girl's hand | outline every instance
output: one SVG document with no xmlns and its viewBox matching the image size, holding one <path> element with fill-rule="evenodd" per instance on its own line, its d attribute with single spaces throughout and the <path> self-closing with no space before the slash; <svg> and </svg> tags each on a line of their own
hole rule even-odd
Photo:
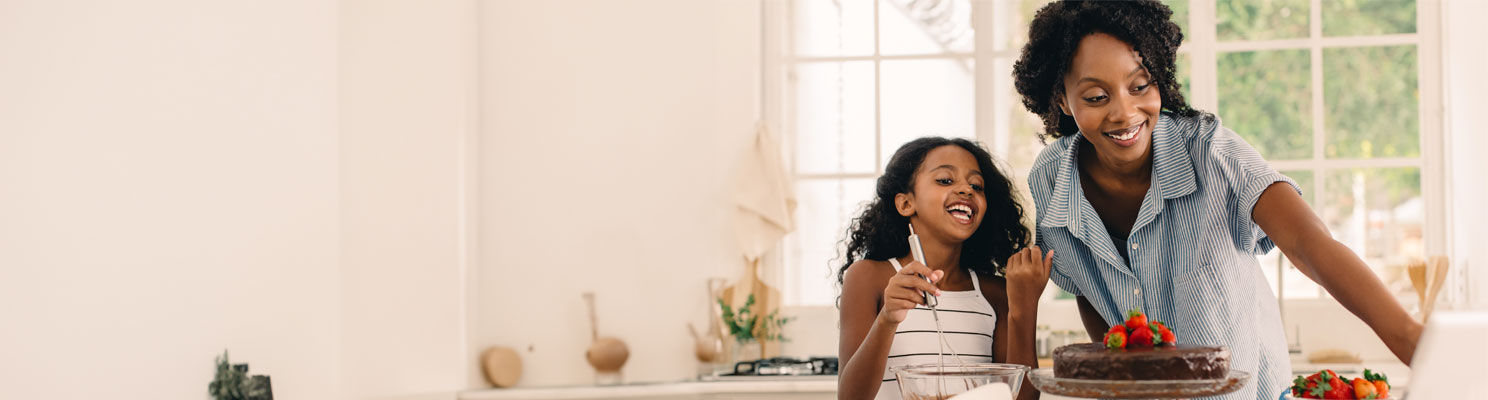
<svg viewBox="0 0 1488 400">
<path fill-rule="evenodd" d="M 1045 255 L 1038 246 L 1034 245 L 1020 251 L 1009 258 L 1005 271 L 1009 301 L 1020 305 L 1035 304 L 1043 292 L 1047 285 L 1052 267 L 1052 249 Z"/>
<path fill-rule="evenodd" d="M 921 292 L 927 292 L 935 296 L 939 296 L 941 292 L 932 282 L 938 282 L 944 274 L 940 271 L 934 271 L 919 262 L 914 261 L 900 269 L 889 281 L 883 293 L 883 306 L 879 314 L 879 320 L 896 326 L 905 320 L 908 310 L 913 309 L 917 305 L 927 303 Z M 927 277 L 931 281 L 927 281 L 919 275 Z"/>
</svg>

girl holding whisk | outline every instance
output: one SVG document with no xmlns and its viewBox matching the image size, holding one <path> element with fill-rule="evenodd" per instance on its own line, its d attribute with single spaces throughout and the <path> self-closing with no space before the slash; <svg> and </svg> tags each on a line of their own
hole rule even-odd
<svg viewBox="0 0 1488 400">
<path fill-rule="evenodd" d="M 845 262 L 837 274 L 841 285 L 839 358 L 843 366 L 839 376 L 838 399 L 900 399 L 899 387 L 890 368 L 912 364 L 1001 362 L 1035 366 L 1034 340 L 1037 302 L 1047 283 L 1053 255 L 1028 246 L 1030 238 L 1012 184 L 993 162 L 990 154 L 976 143 L 963 139 L 927 137 L 909 142 L 895 152 L 876 184 L 876 197 L 851 225 Z M 914 261 L 907 237 L 917 235 L 925 262 Z M 1034 398 L 1038 394 L 1025 382 L 1020 398 Z"/>
</svg>

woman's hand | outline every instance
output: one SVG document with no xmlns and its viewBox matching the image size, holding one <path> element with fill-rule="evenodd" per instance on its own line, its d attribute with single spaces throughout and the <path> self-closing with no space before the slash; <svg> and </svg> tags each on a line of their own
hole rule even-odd
<svg viewBox="0 0 1488 400">
<path fill-rule="evenodd" d="M 935 271 L 916 261 L 910 263 L 899 270 L 890 280 L 883 294 L 883 306 L 878 317 L 880 321 L 896 325 L 906 320 L 908 310 L 913 309 L 917 305 L 927 303 L 922 293 L 927 292 L 935 296 L 939 296 L 941 292 L 932 282 L 938 282 L 943 276 L 942 271 Z"/>
<path fill-rule="evenodd" d="M 1052 249 L 1045 255 L 1038 246 L 1034 245 L 1024 249 L 1011 256 L 1007 263 L 1005 273 L 1007 280 L 1007 288 L 1010 307 L 1032 305 L 1036 304 L 1047 285 L 1052 266 Z"/>
</svg>

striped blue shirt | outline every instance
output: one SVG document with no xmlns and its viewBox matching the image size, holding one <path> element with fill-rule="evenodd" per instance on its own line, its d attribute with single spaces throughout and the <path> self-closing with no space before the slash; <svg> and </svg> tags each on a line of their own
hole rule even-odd
<svg viewBox="0 0 1488 400">
<path fill-rule="evenodd" d="M 1150 320 L 1163 321 L 1174 331 L 1180 344 L 1227 346 L 1232 353 L 1231 368 L 1251 373 L 1254 378 L 1241 390 L 1223 398 L 1270 400 L 1290 384 L 1290 362 L 1276 300 L 1255 257 L 1276 246 L 1251 218 L 1253 208 L 1262 192 L 1275 182 L 1286 182 L 1300 192 L 1295 182 L 1271 168 L 1258 152 L 1211 114 L 1187 117 L 1163 112 L 1152 132 L 1153 178 L 1125 244 L 1127 258 L 1120 254 L 1096 211 L 1083 195 L 1076 155 L 1082 135 L 1068 135 L 1048 145 L 1038 157 L 1028 179 L 1037 208 L 1037 243 L 1046 250 L 1055 250 L 1052 281 L 1068 292 L 1085 297 L 1109 325 L 1122 323 L 1127 310 L 1144 310 Z"/>
</svg>

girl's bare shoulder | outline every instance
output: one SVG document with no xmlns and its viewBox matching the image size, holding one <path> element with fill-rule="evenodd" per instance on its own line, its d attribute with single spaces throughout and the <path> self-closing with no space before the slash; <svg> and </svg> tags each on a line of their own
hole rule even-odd
<svg viewBox="0 0 1488 400">
<path fill-rule="evenodd" d="M 863 259 L 854 262 L 845 270 L 843 278 L 843 293 L 844 297 L 857 293 L 872 293 L 881 294 L 896 271 L 888 261 Z"/>
</svg>

